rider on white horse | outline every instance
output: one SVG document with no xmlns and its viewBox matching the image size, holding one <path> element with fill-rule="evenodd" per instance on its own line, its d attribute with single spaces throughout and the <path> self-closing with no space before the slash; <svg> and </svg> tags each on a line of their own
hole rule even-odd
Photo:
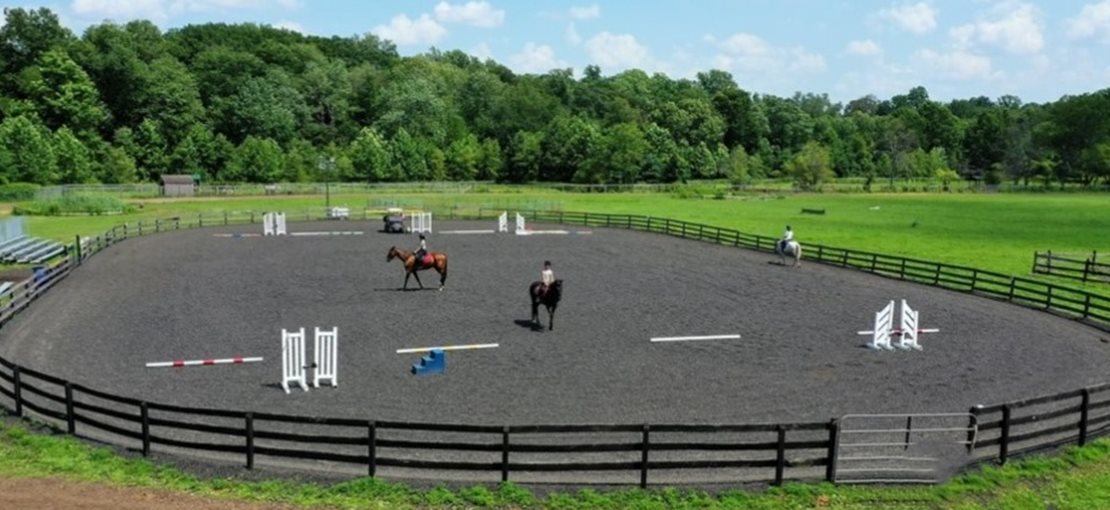
<svg viewBox="0 0 1110 510">
<path fill-rule="evenodd" d="M 792 230 L 791 226 L 787 225 L 784 233 L 779 243 L 780 251 L 785 253 L 790 242 L 794 240 L 794 234 Z"/>
</svg>

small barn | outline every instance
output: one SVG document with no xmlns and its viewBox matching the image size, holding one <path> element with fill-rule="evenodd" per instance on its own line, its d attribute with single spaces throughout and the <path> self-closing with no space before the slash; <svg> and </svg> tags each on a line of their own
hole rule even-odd
<svg viewBox="0 0 1110 510">
<path fill-rule="evenodd" d="M 191 175 L 180 175 L 168 174 L 161 176 L 162 186 L 162 196 L 172 197 L 181 196 L 195 196 L 196 186 L 194 179 Z"/>
</svg>

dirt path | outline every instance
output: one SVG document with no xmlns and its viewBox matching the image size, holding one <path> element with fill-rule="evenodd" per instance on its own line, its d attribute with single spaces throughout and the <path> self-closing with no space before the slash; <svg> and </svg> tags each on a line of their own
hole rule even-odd
<svg viewBox="0 0 1110 510">
<path fill-rule="evenodd" d="M 14 479 L 0 478 L 0 492 L 3 496 L 3 508 L 21 510 L 141 510 L 149 509 L 168 510 L 252 510 L 293 508 L 283 505 L 248 503 L 220 500 L 147 488 L 106 486 L 51 479 Z"/>
</svg>

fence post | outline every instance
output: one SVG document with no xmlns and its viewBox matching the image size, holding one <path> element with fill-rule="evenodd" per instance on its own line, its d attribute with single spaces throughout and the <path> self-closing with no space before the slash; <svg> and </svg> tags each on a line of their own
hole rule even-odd
<svg viewBox="0 0 1110 510">
<path fill-rule="evenodd" d="M 899 274 L 899 278 L 903 280 L 905 279 L 906 260 L 905 258 L 901 258 L 900 270 Z"/>
<path fill-rule="evenodd" d="M 999 459 L 1000 463 L 1004 465 L 1007 461 L 1008 455 L 1009 444 L 1010 426 L 1011 410 L 1009 405 L 1004 405 L 1002 409 L 1002 418 Z"/>
<path fill-rule="evenodd" d="M 160 232 L 160 219 L 157 218 L 155 219 L 156 233 L 158 233 Z"/>
<path fill-rule="evenodd" d="M 970 407 L 969 412 L 969 420 L 967 438 L 967 447 L 969 455 L 974 450 L 975 430 L 976 432 L 978 418 L 981 407 L 980 405 Z"/>
<path fill-rule="evenodd" d="M 198 228 L 203 227 L 203 213 L 198 213 Z"/>
<path fill-rule="evenodd" d="M 1035 251 L 1034 254 L 1032 268 L 1031 272 L 1035 274 L 1036 273 L 1038 273 L 1039 252 Z"/>
<path fill-rule="evenodd" d="M 507 482 L 509 478 L 509 432 L 509 426 L 505 425 L 502 430 L 501 481 L 503 482 Z"/>
<path fill-rule="evenodd" d="M 73 393 L 72 384 L 68 382 L 65 385 L 65 391 L 67 426 L 67 430 L 70 435 L 75 435 L 75 429 L 76 425 L 75 418 Z"/>
<path fill-rule="evenodd" d="M 823 261 L 823 245 L 819 245 L 818 248 L 818 261 L 821 262 Z"/>
<path fill-rule="evenodd" d="M 75 238 L 76 256 L 76 264 L 80 266 L 83 257 L 82 250 L 81 236 L 76 234 Z"/>
<path fill-rule="evenodd" d="M 1051 309 L 1051 304 L 1053 296 L 1053 286 L 1048 284 L 1047 289 L 1047 294 L 1045 304 L 1045 310 Z"/>
<path fill-rule="evenodd" d="M 941 266 L 938 262 L 936 265 L 933 285 L 935 286 L 939 284 L 939 279 L 941 272 Z"/>
<path fill-rule="evenodd" d="M 143 222 L 140 218 L 140 220 L 138 220 L 138 236 L 141 237 L 143 236 Z"/>
<path fill-rule="evenodd" d="M 250 222 L 252 225 L 255 221 L 254 220 L 254 212 L 253 210 L 249 212 Z M 365 214 L 365 211 L 364 212 Z"/>
<path fill-rule="evenodd" d="M 785 463 L 785 437 L 786 433 L 785 429 L 781 424 L 776 427 L 777 431 L 777 454 L 774 480 L 773 485 L 778 486 L 782 486 Z"/>
<path fill-rule="evenodd" d="M 245 415 L 246 437 L 246 469 L 250 470 L 253 469 L 254 463 L 254 427 L 253 412 L 246 412 Z"/>
<path fill-rule="evenodd" d="M 644 424 L 642 428 L 641 460 L 640 486 L 642 489 L 647 487 L 648 474 L 648 465 L 650 445 L 649 441 L 650 425 Z"/>
<path fill-rule="evenodd" d="M 1008 301 L 1012 302 L 1014 298 L 1015 290 L 1016 279 L 1015 277 L 1011 277 L 1008 296 Z"/>
<path fill-rule="evenodd" d="M 377 462 L 376 455 L 376 444 L 377 440 L 376 435 L 377 422 L 372 420 L 368 422 L 368 473 L 370 477 L 376 476 L 376 466 Z"/>
<path fill-rule="evenodd" d="M 1045 273 L 1047 274 L 1051 274 L 1052 272 L 1052 254 L 1051 250 L 1047 250 L 1046 265 L 1046 269 Z"/>
<path fill-rule="evenodd" d="M 828 427 L 829 433 L 829 443 L 827 455 L 826 476 L 826 481 L 831 483 L 835 482 L 838 457 L 839 425 L 838 420 L 834 418 L 830 420 Z"/>
<path fill-rule="evenodd" d="M 872 256 L 870 273 L 874 273 L 876 271 L 877 265 L 877 259 L 878 255 L 877 254 L 873 254 Z"/>
<path fill-rule="evenodd" d="M 225 209 L 223 212 L 224 225 L 227 226 L 229 221 L 228 218 L 228 213 Z"/>
<path fill-rule="evenodd" d="M 148 405 L 145 401 L 140 403 L 141 424 L 142 444 L 142 453 L 143 457 L 148 457 L 150 452 L 150 433 L 149 412 Z"/>
<path fill-rule="evenodd" d="M 14 395 L 15 417 L 22 417 L 23 415 L 22 406 L 23 408 L 22 396 L 21 367 L 17 365 L 13 367 L 13 391 Z"/>
<path fill-rule="evenodd" d="M 976 269 L 977 270 L 973 270 L 972 276 L 972 280 L 970 288 L 970 292 L 973 293 L 976 291 L 977 282 L 978 278 L 978 270 Z"/>
<path fill-rule="evenodd" d="M 1083 388 L 1081 395 L 1082 398 L 1081 403 L 1079 427 L 1079 436 L 1078 445 L 1081 446 L 1085 445 L 1087 441 L 1090 398 L 1090 392 L 1088 388 Z"/>
<path fill-rule="evenodd" d="M 1089 314 L 1091 299 L 1091 294 L 1086 294 L 1085 297 L 1083 317 L 1085 319 L 1089 318 Z"/>
</svg>

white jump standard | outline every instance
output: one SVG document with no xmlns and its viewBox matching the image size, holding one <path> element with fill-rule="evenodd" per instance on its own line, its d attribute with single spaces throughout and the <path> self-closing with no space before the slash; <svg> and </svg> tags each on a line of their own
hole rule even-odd
<svg viewBox="0 0 1110 510">
<path fill-rule="evenodd" d="M 283 375 L 281 385 L 286 394 L 290 393 L 289 384 L 294 383 L 300 386 L 304 391 L 308 391 L 305 369 L 305 335 L 304 328 L 300 328 L 297 332 L 290 332 L 282 328 L 282 365 Z"/>
<path fill-rule="evenodd" d="M 278 236 L 287 234 L 286 225 L 286 217 L 284 213 L 274 213 L 270 212 L 263 215 L 264 236 L 278 235 Z"/>
<path fill-rule="evenodd" d="M 506 211 L 499 216 L 498 223 L 498 232 L 508 232 L 508 212 Z"/>
<path fill-rule="evenodd" d="M 263 357 L 231 357 L 233 358 L 213 359 L 187 360 L 177 360 L 166 362 L 151 362 L 144 364 L 148 368 L 156 368 L 202 366 L 229 364 L 243 364 L 263 361 Z"/>
<path fill-rule="evenodd" d="M 410 229 L 411 233 L 432 233 L 432 212 L 419 212 L 421 213 L 416 213 L 411 216 L 412 221 L 412 225 Z"/>
<path fill-rule="evenodd" d="M 900 323 L 898 328 L 893 328 L 893 319 L 895 303 L 892 299 L 885 308 L 876 313 L 873 330 L 859 331 L 859 335 L 872 335 L 872 341 L 867 346 L 873 349 L 893 350 L 890 336 L 900 336 L 898 347 L 905 350 L 911 349 L 922 350 L 918 342 L 919 335 L 923 333 L 938 333 L 940 328 L 919 328 L 919 312 L 910 308 L 903 298 L 901 305 Z"/>
<path fill-rule="evenodd" d="M 283 371 L 282 388 L 288 395 L 290 383 L 294 383 L 301 386 L 304 391 L 308 391 L 306 368 L 314 368 L 313 386 L 319 388 L 321 381 L 330 381 L 332 387 L 337 387 L 337 371 L 338 361 L 337 354 L 338 330 L 335 326 L 330 330 L 326 330 L 316 327 L 314 333 L 314 357 L 312 366 L 305 365 L 305 331 L 302 327 L 296 332 L 292 332 L 282 329 L 282 367 Z"/>
<path fill-rule="evenodd" d="M 314 334 L 314 364 L 315 368 L 313 386 L 319 388 L 321 380 L 330 380 L 332 387 L 337 387 L 337 344 L 338 340 L 337 327 L 333 327 L 330 331 L 326 331 L 316 326 Z"/>
</svg>

